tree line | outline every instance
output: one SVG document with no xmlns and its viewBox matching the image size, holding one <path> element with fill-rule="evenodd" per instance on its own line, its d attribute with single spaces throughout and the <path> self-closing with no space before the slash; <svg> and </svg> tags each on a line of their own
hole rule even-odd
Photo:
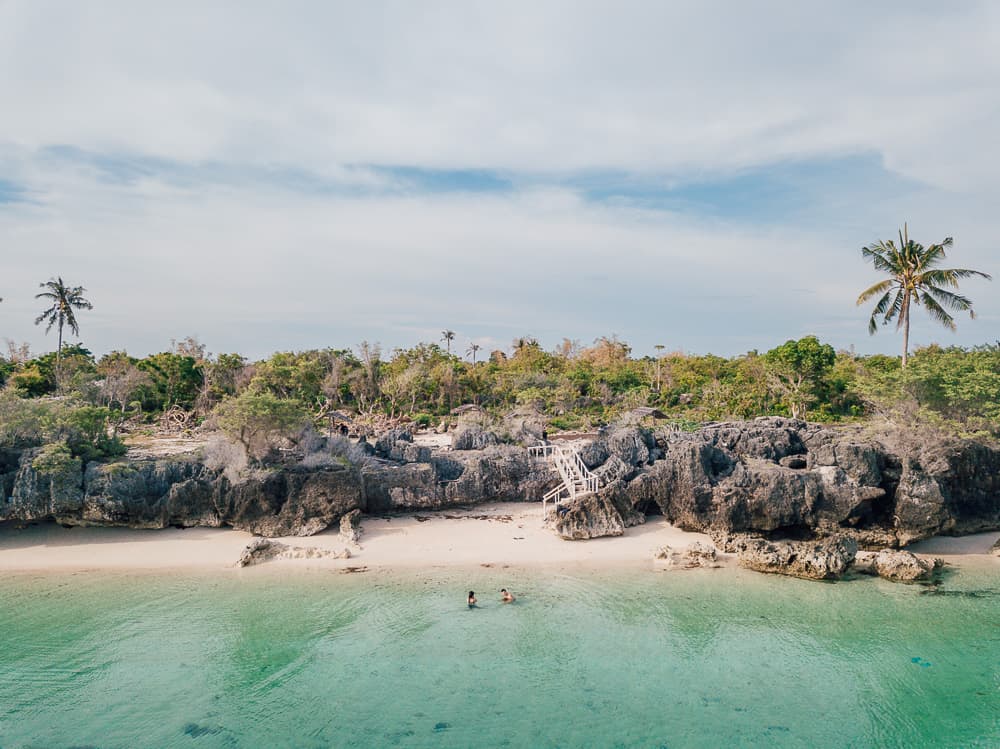
<svg viewBox="0 0 1000 749">
<path fill-rule="evenodd" d="M 496 416 L 516 408 L 535 410 L 555 429 L 590 429 L 643 405 L 656 408 L 680 425 L 775 414 L 826 422 L 858 419 L 875 412 L 888 413 L 902 409 L 972 434 L 1000 436 L 1000 344 L 968 348 L 931 346 L 909 353 L 908 332 L 912 310 L 920 305 L 946 327 L 955 328 L 950 311 L 972 311 L 972 301 L 954 291 L 961 279 L 988 274 L 968 269 L 940 269 L 950 238 L 926 248 L 910 239 L 904 227 L 898 238 L 863 247 L 861 252 L 885 278 L 860 294 L 858 304 L 878 298 L 869 321 L 870 332 L 894 322 L 903 335 L 903 356 L 855 356 L 807 335 L 764 352 L 753 351 L 734 357 L 688 354 L 657 345 L 655 356 L 633 357 L 630 345 L 614 336 L 601 337 L 586 345 L 565 338 L 554 350 L 546 350 L 531 336 L 516 338 L 508 348 L 481 353 L 479 344 L 469 346 L 466 360 L 451 351 L 455 331 L 442 330 L 441 343 L 424 342 L 384 354 L 379 345 L 364 341 L 353 347 L 277 353 L 255 362 L 237 353 L 211 354 L 193 337 L 173 342 L 169 350 L 139 358 L 117 350 L 98 358 L 81 343 L 63 345 L 63 327 L 80 334 L 75 311 L 93 309 L 83 287 L 67 285 L 60 276 L 45 283 L 37 297 L 47 305 L 35 322 L 58 331 L 57 351 L 33 357 L 25 346 L 11 345 L 0 359 L 0 444 L 58 439 L 67 443 L 75 454 L 112 454 L 121 447 L 116 434 L 125 423 L 151 421 L 172 410 L 193 415 L 195 421 L 210 419 L 249 449 L 255 431 L 247 427 L 248 419 L 289 432 L 297 425 L 322 422 L 338 409 L 348 411 L 361 420 L 406 419 L 430 426 L 461 404 L 474 403 Z M 59 405 L 25 404 L 60 394 Z"/>
</svg>

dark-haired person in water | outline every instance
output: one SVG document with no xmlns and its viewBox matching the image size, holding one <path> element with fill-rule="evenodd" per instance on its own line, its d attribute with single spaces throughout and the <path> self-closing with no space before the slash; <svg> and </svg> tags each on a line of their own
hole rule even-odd
<svg viewBox="0 0 1000 749">
<path fill-rule="evenodd" d="M 477 601 L 475 597 L 474 591 L 470 590 L 468 594 L 468 598 L 467 602 L 470 609 L 471 608 L 476 607 Z"/>
<path fill-rule="evenodd" d="M 511 603 L 515 601 L 515 597 L 506 589 L 501 589 L 501 599 L 503 603 Z"/>
</svg>

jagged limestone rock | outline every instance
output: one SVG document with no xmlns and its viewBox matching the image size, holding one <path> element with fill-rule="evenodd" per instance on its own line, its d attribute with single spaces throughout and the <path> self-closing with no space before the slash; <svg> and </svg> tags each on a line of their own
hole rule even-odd
<svg viewBox="0 0 1000 749">
<path fill-rule="evenodd" d="M 259 537 L 252 540 L 243 551 L 236 563 L 237 568 L 251 566 L 276 559 L 346 559 L 351 557 L 350 550 L 346 548 L 337 551 L 315 547 L 302 547 L 292 546 L 267 538 Z"/>
<path fill-rule="evenodd" d="M 717 551 L 715 547 L 700 541 L 696 541 L 683 548 L 678 549 L 668 546 L 661 547 L 654 555 L 654 559 L 663 561 L 667 567 L 685 569 L 704 567 L 712 568 L 717 566 Z"/>
<path fill-rule="evenodd" d="M 360 509 L 354 509 L 342 516 L 340 520 L 340 538 L 346 543 L 356 545 L 359 543 L 362 532 L 361 521 L 362 515 Z"/>
<path fill-rule="evenodd" d="M 841 578 L 852 564 L 857 553 L 857 544 L 853 539 L 840 537 L 811 542 L 774 542 L 763 539 L 747 539 L 737 553 L 740 566 L 762 572 L 781 574 L 810 579 L 820 580 Z"/>
<path fill-rule="evenodd" d="M 899 582 L 909 582 L 930 579 L 935 571 L 944 565 L 940 559 L 925 559 L 904 550 L 884 549 L 880 551 L 858 551 L 854 563 L 854 571 L 864 574 L 876 575 L 889 580 Z"/>
</svg>

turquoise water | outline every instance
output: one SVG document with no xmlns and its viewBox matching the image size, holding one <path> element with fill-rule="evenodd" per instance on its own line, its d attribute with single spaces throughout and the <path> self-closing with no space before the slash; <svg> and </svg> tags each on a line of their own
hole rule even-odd
<svg viewBox="0 0 1000 749">
<path fill-rule="evenodd" d="M 631 572 L 520 571 L 499 569 L 359 574 L 260 568 L 206 575 L 21 574 L 0 579 L 0 747 L 195 747 L 999 747 L 1000 728 L 1000 567 L 953 573 L 937 590 L 870 579 L 826 585 L 741 571 Z M 500 605 L 497 590 L 506 585 L 520 596 L 514 605 Z M 476 589 L 482 608 L 466 609 L 467 589 Z"/>
</svg>

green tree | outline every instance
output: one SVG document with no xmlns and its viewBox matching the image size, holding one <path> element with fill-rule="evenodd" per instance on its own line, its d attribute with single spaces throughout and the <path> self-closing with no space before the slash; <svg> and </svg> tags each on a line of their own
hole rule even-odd
<svg viewBox="0 0 1000 749">
<path fill-rule="evenodd" d="M 957 289 L 959 280 L 974 276 L 990 279 L 989 274 L 969 269 L 945 269 L 936 267 L 946 258 L 946 249 L 954 244 L 951 236 L 938 243 L 925 247 L 909 238 L 906 224 L 899 234 L 899 247 L 891 240 L 881 241 L 862 248 L 862 256 L 873 263 L 875 270 L 890 276 L 862 292 L 856 301 L 859 306 L 878 296 L 869 321 L 869 333 L 874 334 L 878 328 L 878 317 L 885 325 L 895 319 L 897 328 L 903 331 L 902 367 L 907 365 L 911 309 L 913 305 L 924 306 L 933 318 L 951 330 L 955 329 L 954 319 L 948 311 L 968 311 L 973 318 L 972 300 L 947 289 Z"/>
<path fill-rule="evenodd" d="M 280 398 L 269 392 L 255 392 L 247 390 L 235 397 L 224 400 L 216 409 L 217 422 L 219 427 L 227 436 L 241 444 L 251 458 L 260 460 L 271 450 L 275 441 L 282 438 L 293 440 L 309 422 L 309 416 L 298 401 Z"/>
<path fill-rule="evenodd" d="M 474 367 L 476 363 L 476 356 L 481 347 L 480 345 L 475 343 L 471 343 L 466 352 L 466 353 L 472 357 L 472 363 Z"/>
<path fill-rule="evenodd" d="M 454 340 L 455 336 L 454 331 L 448 330 L 443 330 L 442 333 L 442 340 L 446 342 L 446 349 L 448 354 L 450 355 L 450 343 Z"/>
<path fill-rule="evenodd" d="M 61 277 L 47 281 L 39 285 L 46 290 L 36 294 L 36 299 L 45 299 L 51 302 L 50 306 L 39 315 L 35 321 L 36 326 L 46 321 L 46 334 L 50 331 L 53 325 L 57 326 L 58 332 L 56 379 L 58 384 L 62 348 L 63 330 L 64 325 L 68 326 L 75 335 L 79 335 L 79 327 L 74 313 L 75 309 L 93 309 L 92 304 L 82 296 L 86 290 L 83 286 L 70 287 L 66 286 Z"/>
<path fill-rule="evenodd" d="M 766 353 L 764 358 L 771 366 L 772 381 L 788 407 L 793 418 L 803 418 L 809 406 L 820 398 L 819 388 L 823 376 L 834 364 L 836 357 L 834 349 L 826 344 L 821 344 L 815 336 L 807 336 L 797 341 L 790 340 Z"/>
<path fill-rule="evenodd" d="M 142 401 L 144 409 L 150 411 L 166 410 L 175 405 L 187 410 L 192 410 L 203 385 L 203 374 L 194 357 L 168 352 L 161 352 L 140 360 L 136 366 L 148 375 L 151 384 L 140 389 L 143 394 Z"/>
</svg>

